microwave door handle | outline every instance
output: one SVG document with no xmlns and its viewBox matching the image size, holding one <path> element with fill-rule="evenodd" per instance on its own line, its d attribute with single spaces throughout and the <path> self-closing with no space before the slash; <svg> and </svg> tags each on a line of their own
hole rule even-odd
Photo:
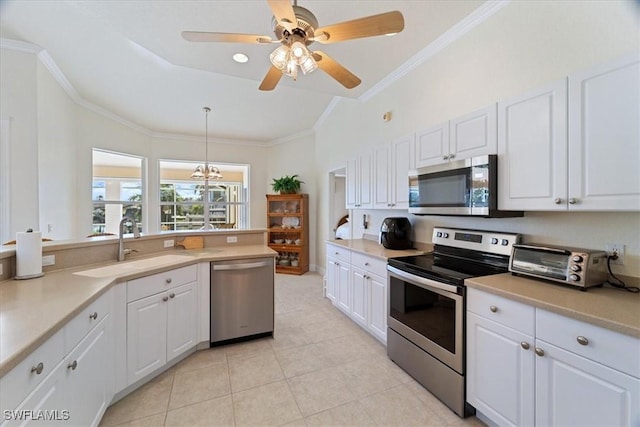
<svg viewBox="0 0 640 427">
<path fill-rule="evenodd" d="M 515 249 L 519 248 L 533 250 L 533 251 L 544 252 L 551 252 L 565 255 L 569 255 L 572 253 L 569 251 L 564 249 L 547 247 L 538 246 L 534 246 L 519 244 L 514 244 L 513 247 Z"/>
</svg>

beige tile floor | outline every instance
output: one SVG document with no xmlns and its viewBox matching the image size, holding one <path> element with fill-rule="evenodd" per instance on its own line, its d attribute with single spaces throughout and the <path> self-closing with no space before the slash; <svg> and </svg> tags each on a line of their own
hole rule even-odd
<svg viewBox="0 0 640 427">
<path fill-rule="evenodd" d="M 100 426 L 241 426 L 272 425 L 307 426 L 321 425 L 366 426 L 382 425 L 393 426 L 484 426 L 476 417 L 464 419 L 458 417 L 386 357 L 385 347 L 332 306 L 330 302 L 322 297 L 322 277 L 314 272 L 300 276 L 276 274 L 275 338 L 266 338 L 197 352 L 107 409 Z"/>
</svg>

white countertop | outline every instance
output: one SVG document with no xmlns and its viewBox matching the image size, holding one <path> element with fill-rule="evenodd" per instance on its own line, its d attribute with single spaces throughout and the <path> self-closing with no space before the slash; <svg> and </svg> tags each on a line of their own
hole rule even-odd
<svg viewBox="0 0 640 427">
<path fill-rule="evenodd" d="M 220 248 L 206 248 L 194 250 L 180 250 L 159 253 L 154 256 L 139 258 L 126 262 L 87 266 L 45 273 L 43 277 L 26 280 L 10 280 L 0 281 L 0 377 L 4 375 L 87 306 L 115 284 L 136 278 L 184 266 L 203 262 L 260 257 L 275 257 L 278 253 L 263 245 L 247 245 L 245 246 L 227 246 Z M 163 263 L 154 262 L 160 258 Z"/>
</svg>

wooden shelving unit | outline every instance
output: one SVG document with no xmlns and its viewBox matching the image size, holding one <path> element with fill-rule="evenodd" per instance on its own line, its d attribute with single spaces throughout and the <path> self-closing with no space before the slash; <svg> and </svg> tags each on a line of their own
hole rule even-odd
<svg viewBox="0 0 640 427">
<path fill-rule="evenodd" d="M 279 253 L 276 262 L 276 273 L 303 274 L 309 270 L 309 231 L 308 208 L 308 194 L 282 194 L 280 195 L 267 195 L 267 211 L 268 245 Z"/>
</svg>

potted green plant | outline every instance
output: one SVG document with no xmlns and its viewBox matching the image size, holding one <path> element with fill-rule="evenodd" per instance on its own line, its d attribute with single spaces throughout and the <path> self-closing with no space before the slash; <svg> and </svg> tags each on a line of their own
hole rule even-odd
<svg viewBox="0 0 640 427">
<path fill-rule="evenodd" d="M 298 192 L 303 182 L 298 179 L 298 174 L 290 176 L 286 175 L 278 179 L 273 179 L 272 187 L 274 192 L 277 192 L 281 194 L 294 194 Z"/>
</svg>

